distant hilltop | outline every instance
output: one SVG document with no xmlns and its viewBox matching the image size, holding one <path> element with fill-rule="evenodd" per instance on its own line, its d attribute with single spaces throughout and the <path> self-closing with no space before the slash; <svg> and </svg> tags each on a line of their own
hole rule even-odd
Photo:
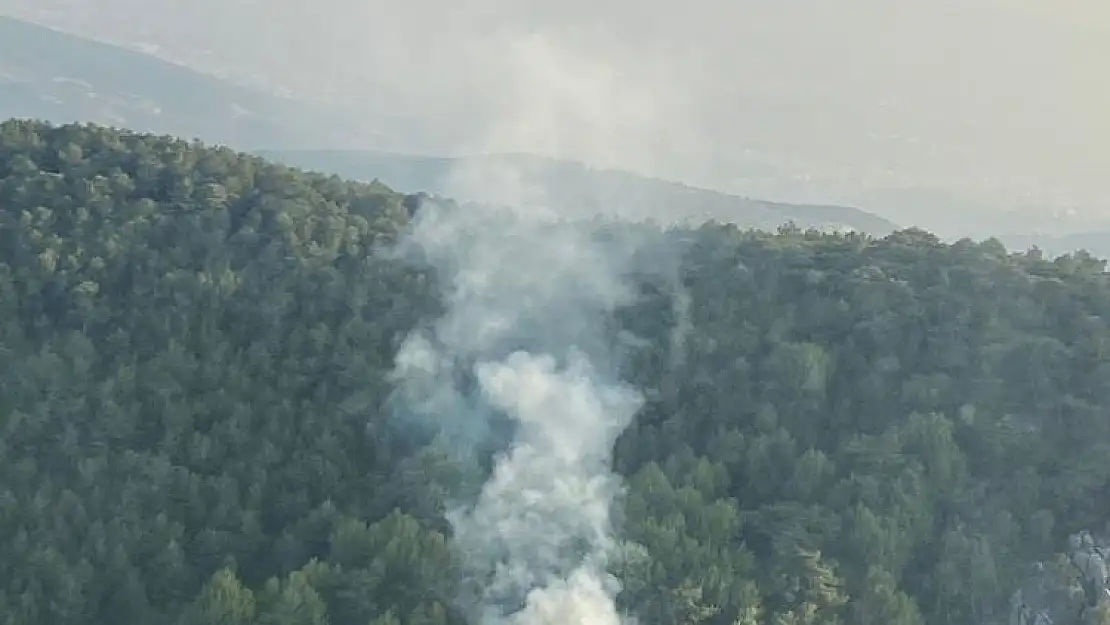
<svg viewBox="0 0 1110 625">
<path fill-rule="evenodd" d="M 460 172 L 509 170 L 517 172 L 543 191 L 543 201 L 556 210 L 615 213 L 634 218 L 677 221 L 713 219 L 746 228 L 770 230 L 789 222 L 801 227 L 829 231 L 857 231 L 882 236 L 897 229 L 898 225 L 874 214 L 850 206 L 791 204 L 753 199 L 622 171 L 596 169 L 578 162 L 524 154 L 498 154 L 456 157 L 427 156 L 370 150 L 261 150 L 259 155 L 293 166 L 367 181 L 377 179 L 394 188 L 408 192 L 420 191 L 472 201 L 498 201 L 497 196 L 484 194 L 491 187 L 471 188 L 458 185 L 454 175 Z"/>
</svg>

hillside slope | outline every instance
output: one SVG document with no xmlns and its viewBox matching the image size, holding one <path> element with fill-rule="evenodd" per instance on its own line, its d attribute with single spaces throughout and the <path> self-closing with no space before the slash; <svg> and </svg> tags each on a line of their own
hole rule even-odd
<svg viewBox="0 0 1110 625">
<path fill-rule="evenodd" d="M 504 621 L 475 613 L 475 593 L 508 610 L 524 599 L 467 576 L 451 509 L 486 478 L 504 433 L 495 426 L 468 451 L 450 431 L 417 427 L 395 399 L 395 354 L 413 328 L 429 328 L 460 292 L 418 258 L 389 252 L 413 227 L 403 196 L 386 188 L 297 171 L 256 157 L 157 136 L 13 121 L 0 124 L 0 464 L 0 620 L 14 624 L 461 625 Z M 773 236 L 710 223 L 692 229 L 591 222 L 554 224 L 547 231 L 561 253 L 559 233 L 575 228 L 594 249 L 636 248 L 623 275 L 630 294 L 593 326 L 621 378 L 643 393 L 645 403 L 616 444 L 613 467 L 625 481 L 613 528 L 620 540 L 604 563 L 621 580 L 620 607 L 647 624 L 765 625 L 859 623 L 894 625 L 1005 623 L 1010 594 L 1027 576 L 1030 563 L 1064 550 L 1068 532 L 1104 526 L 1109 465 L 1110 279 L 1099 261 L 1009 254 L 996 242 L 943 244 L 923 231 L 903 231 L 878 239 L 786 229 Z M 1067 566 L 1060 568 L 1064 614 L 1077 615 L 1084 587 Z M 499 222 L 475 223 L 494 242 L 515 232 L 511 213 Z M 462 214 L 458 206 L 429 204 L 415 214 L 418 222 Z M 508 336 L 506 353 L 554 338 L 540 333 Z M 561 279 L 565 263 L 551 262 L 539 292 Z M 491 257 L 511 280 L 520 259 Z M 553 534 L 551 548 L 576 552 Z M 483 374 L 478 362 L 458 383 Z M 462 340 L 480 328 L 462 325 Z M 599 287 L 583 278 L 577 291 Z"/>
<path fill-rule="evenodd" d="M 750 199 L 620 171 L 594 169 L 579 163 L 522 154 L 477 156 L 453 158 L 413 155 L 364 150 L 307 150 L 285 151 L 265 150 L 258 154 L 297 167 L 335 173 L 348 178 L 367 180 L 379 179 L 396 188 L 411 192 L 421 191 L 475 201 L 496 201 L 503 196 L 483 186 L 484 178 L 522 176 L 526 182 L 543 190 L 541 200 L 565 214 L 597 212 L 639 219 L 652 218 L 662 221 L 685 219 L 696 223 L 709 219 L 736 224 L 741 227 L 773 230 L 789 220 L 804 228 L 840 230 L 849 229 L 883 235 L 896 229 L 896 225 L 876 215 L 851 207 L 789 204 Z M 460 185 L 460 177 L 472 179 Z"/>
<path fill-rule="evenodd" d="M 16 117 L 52 120 L 56 122 L 93 122 L 182 135 L 239 146 L 320 145 L 326 137 L 317 120 L 321 113 L 297 102 L 246 89 L 205 74 L 134 51 L 85 39 L 0 15 L 0 119 Z"/>
</svg>

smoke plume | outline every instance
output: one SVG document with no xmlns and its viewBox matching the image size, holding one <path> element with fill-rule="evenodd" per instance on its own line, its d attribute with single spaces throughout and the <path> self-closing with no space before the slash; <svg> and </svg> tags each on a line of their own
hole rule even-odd
<svg viewBox="0 0 1110 625">
<path fill-rule="evenodd" d="M 449 312 L 426 330 L 409 336 L 397 356 L 395 373 L 406 407 L 437 423 L 454 442 L 472 446 L 486 437 L 499 416 L 511 420 L 512 442 L 495 460 L 492 473 L 476 499 L 450 512 L 456 542 L 466 558 L 468 590 L 463 602 L 479 623 L 618 625 L 619 621 L 614 599 L 620 587 L 605 571 L 614 542 L 609 509 L 621 486 L 609 467 L 613 444 L 641 406 L 641 394 L 615 379 L 602 330 L 607 315 L 633 295 L 619 280 L 624 258 L 578 225 L 545 222 L 529 216 L 425 205 L 405 246 L 438 270 Z"/>
<path fill-rule="evenodd" d="M 615 603 L 621 584 L 606 571 L 617 544 L 609 513 L 622 484 L 610 467 L 614 443 L 642 405 L 641 393 L 619 381 L 604 330 L 614 311 L 635 297 L 624 277 L 630 271 L 637 246 L 618 244 L 582 215 L 556 215 L 544 204 L 545 190 L 508 159 L 494 159 L 453 172 L 456 188 L 494 188 L 501 192 L 499 206 L 424 204 L 399 250 L 435 269 L 447 311 L 436 323 L 408 337 L 397 355 L 394 376 L 405 408 L 435 422 L 455 442 L 474 443 L 488 436 L 495 423 L 508 419 L 512 442 L 495 457 L 491 474 L 474 501 L 461 502 L 448 516 L 467 564 L 463 605 L 481 625 L 618 625 L 623 621 Z M 594 154 L 631 149 L 663 121 L 665 93 L 624 79 L 595 58 L 575 57 L 544 36 L 509 40 L 499 57 L 508 62 L 504 78 L 514 86 L 497 127 L 489 130 L 487 152 L 522 144 L 535 144 L 550 152 L 591 141 Z"/>
</svg>

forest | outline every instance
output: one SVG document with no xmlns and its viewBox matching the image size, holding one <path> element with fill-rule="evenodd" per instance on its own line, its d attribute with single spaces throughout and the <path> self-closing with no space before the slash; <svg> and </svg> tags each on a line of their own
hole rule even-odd
<svg viewBox="0 0 1110 625">
<path fill-rule="evenodd" d="M 0 546 L 0 624 L 351 625 L 489 625 L 474 612 L 451 506 L 488 478 L 508 431 L 498 423 L 464 454 L 457 436 L 397 415 L 396 357 L 410 335 L 442 318 L 452 300 L 441 273 L 396 251 L 424 210 L 415 195 L 286 167 L 226 148 L 97 126 L 14 120 L 0 123 Z M 1010 252 L 995 240 L 946 243 L 916 228 L 877 238 L 855 233 L 826 234 L 785 225 L 773 233 L 710 222 L 698 227 L 590 222 L 590 241 L 636 248 L 616 270 L 631 292 L 593 325 L 617 376 L 642 393 L 642 403 L 611 449 L 611 467 L 624 486 L 613 500 L 614 556 L 605 563 L 620 582 L 618 608 L 644 625 L 953 625 L 1011 622 L 1011 598 L 1038 561 L 1057 567 L 1064 588 L 1082 581 L 1063 559 L 1071 533 L 1107 530 L 1110 471 L 1110 283 L 1104 262 L 1081 252 L 1049 259 L 1036 250 Z M 477 223 L 484 241 L 512 225 Z"/>
</svg>

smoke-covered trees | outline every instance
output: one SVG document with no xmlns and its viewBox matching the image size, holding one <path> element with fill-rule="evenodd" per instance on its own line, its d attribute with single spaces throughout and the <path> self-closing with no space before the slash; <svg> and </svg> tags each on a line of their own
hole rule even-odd
<svg viewBox="0 0 1110 625">
<path fill-rule="evenodd" d="M 11 121 L 0 125 L 0 557 L 0 623 L 96 625 L 118 622 L 204 624 L 452 625 L 465 622 L 465 566 L 444 514 L 489 471 L 490 453 L 459 455 L 461 441 L 396 417 L 390 373 L 403 338 L 444 312 L 436 275 L 386 253 L 412 218 L 403 197 L 386 188 L 292 170 L 226 150 L 100 128 Z M 623 378 L 642 392 L 647 402 L 616 444 L 614 466 L 626 480 L 613 517 L 621 544 L 608 566 L 623 583 L 620 605 L 647 624 L 1004 623 L 1010 597 L 1034 560 L 1049 560 L 1073 530 L 1103 527 L 1109 464 L 1110 285 L 1101 262 L 1081 254 L 1054 259 L 1008 253 L 995 242 L 943 244 L 924 232 L 906 231 L 881 239 L 797 231 L 762 234 L 711 224 L 647 236 L 647 227 L 601 227 L 601 236 L 642 242 L 627 277 L 638 293 L 603 329 Z M 484 446 L 495 450 L 504 433 L 491 431 Z"/>
</svg>

